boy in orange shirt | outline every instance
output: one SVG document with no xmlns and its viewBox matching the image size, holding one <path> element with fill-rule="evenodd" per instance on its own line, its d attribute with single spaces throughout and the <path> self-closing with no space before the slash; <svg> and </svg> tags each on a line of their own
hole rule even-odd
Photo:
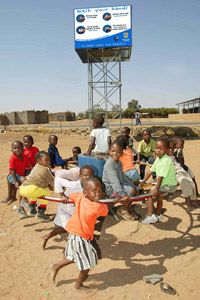
<svg viewBox="0 0 200 300">
<path fill-rule="evenodd" d="M 69 221 L 65 229 L 69 233 L 69 237 L 68 244 L 65 251 L 65 258 L 56 264 L 53 265 L 52 276 L 54 283 L 57 274 L 60 269 L 65 266 L 75 262 L 80 270 L 78 278 L 75 284 L 75 288 L 78 289 L 85 286 L 83 286 L 83 282 L 87 279 L 90 268 L 95 266 L 97 263 L 97 254 L 96 250 L 92 244 L 92 242 L 94 239 L 94 228 L 96 221 L 99 216 L 106 216 L 108 212 L 108 208 L 106 204 L 96 202 L 101 198 L 102 194 L 102 187 L 100 181 L 96 178 L 92 177 L 87 179 L 82 182 L 83 192 L 76 193 L 70 194 L 69 198 L 71 202 L 75 202 L 75 211 L 73 215 Z"/>
</svg>

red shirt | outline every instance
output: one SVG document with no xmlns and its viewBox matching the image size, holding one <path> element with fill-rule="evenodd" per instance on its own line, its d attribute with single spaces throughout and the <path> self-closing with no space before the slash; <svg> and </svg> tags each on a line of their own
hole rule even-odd
<svg viewBox="0 0 200 300">
<path fill-rule="evenodd" d="M 69 195 L 70 200 L 75 203 L 75 211 L 74 213 L 68 222 L 66 228 L 67 232 L 84 238 L 88 240 L 93 240 L 94 227 L 96 223 L 96 219 L 100 216 L 106 216 L 108 213 L 108 208 L 106 204 L 100 203 L 95 202 L 88 199 L 83 193 L 84 192 L 81 192 L 77 193 L 73 193 Z"/>
<path fill-rule="evenodd" d="M 40 150 L 36 147 L 32 146 L 31 148 L 24 148 L 24 154 L 26 157 L 30 162 L 32 166 L 35 166 L 36 164 L 35 156 L 38 152 Z"/>
<path fill-rule="evenodd" d="M 26 169 L 30 166 L 30 162 L 28 160 L 24 155 L 25 154 L 21 154 L 23 155 L 23 159 L 21 160 L 14 154 L 13 153 L 9 160 L 9 168 L 10 170 L 14 170 L 16 174 L 20 175 L 21 176 L 25 176 L 25 169 Z"/>
</svg>

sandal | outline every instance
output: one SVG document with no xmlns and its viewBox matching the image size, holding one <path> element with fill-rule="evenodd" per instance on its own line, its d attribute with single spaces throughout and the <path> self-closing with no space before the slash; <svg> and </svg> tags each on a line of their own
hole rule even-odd
<svg viewBox="0 0 200 300">
<path fill-rule="evenodd" d="M 167 294 L 176 295 L 177 292 L 176 291 L 173 287 L 166 283 L 162 282 L 161 281 L 160 286 L 161 291 L 162 291 Z"/>
</svg>

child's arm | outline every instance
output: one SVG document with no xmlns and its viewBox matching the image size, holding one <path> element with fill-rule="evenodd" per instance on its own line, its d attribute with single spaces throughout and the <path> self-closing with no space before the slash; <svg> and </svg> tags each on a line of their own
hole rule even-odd
<svg viewBox="0 0 200 300">
<path fill-rule="evenodd" d="M 112 141 L 111 140 L 111 136 L 108 136 L 107 140 L 108 144 L 108 148 L 110 149 Z"/>
<path fill-rule="evenodd" d="M 162 183 L 163 177 L 159 176 L 158 178 L 157 176 L 157 183 L 155 187 L 152 192 L 153 197 L 157 197 L 159 194 L 159 190 Z"/>
<path fill-rule="evenodd" d="M 95 146 L 95 137 L 91 136 L 90 138 L 90 142 L 87 152 L 86 151 L 85 155 L 90 155 Z"/>
<path fill-rule="evenodd" d="M 152 171 L 150 170 L 149 169 L 145 177 L 142 181 L 142 183 L 144 183 L 149 179 L 152 174 Z"/>
</svg>

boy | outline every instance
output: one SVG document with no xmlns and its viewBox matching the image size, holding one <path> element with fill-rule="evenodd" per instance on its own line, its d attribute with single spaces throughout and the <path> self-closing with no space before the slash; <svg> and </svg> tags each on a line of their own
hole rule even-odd
<svg viewBox="0 0 200 300">
<path fill-rule="evenodd" d="M 83 192 L 71 194 L 69 195 L 70 201 L 75 202 L 75 212 L 69 221 L 66 227 L 66 231 L 69 232 L 69 239 L 68 244 L 65 251 L 65 258 L 56 264 L 53 265 L 52 276 L 54 283 L 57 274 L 60 269 L 65 266 L 75 262 L 80 270 L 78 278 L 75 284 L 75 288 L 78 289 L 84 287 L 83 282 L 87 279 L 90 268 L 95 266 L 97 263 L 97 253 L 91 242 L 94 238 L 94 228 L 96 221 L 99 216 L 106 216 L 108 212 L 107 204 L 97 203 L 100 198 L 101 200 L 102 192 L 102 187 L 100 181 L 96 178 L 92 177 L 87 179 L 82 182 Z"/>
<path fill-rule="evenodd" d="M 48 153 L 50 158 L 50 162 L 51 168 L 54 168 L 56 166 L 61 166 L 62 168 L 67 167 L 67 161 L 66 159 L 62 159 L 56 146 L 58 141 L 58 137 L 55 135 L 53 134 L 49 136 L 49 144 Z"/>
<path fill-rule="evenodd" d="M 7 177 L 8 191 L 8 195 L 6 199 L 1 202 L 10 204 L 14 201 L 16 200 L 16 195 L 18 187 L 19 187 L 24 180 L 25 178 L 25 170 L 29 168 L 30 164 L 23 152 L 23 142 L 17 140 L 12 143 L 11 150 L 13 154 L 12 155 L 9 160 L 9 174 Z"/>
<path fill-rule="evenodd" d="M 144 130 L 143 133 L 143 140 L 139 142 L 137 154 L 137 163 L 141 164 L 140 165 L 140 176 L 142 180 L 145 176 L 145 171 L 146 165 L 141 163 L 145 163 L 148 162 L 149 164 L 153 164 L 154 160 L 155 142 L 151 137 L 150 131 L 148 130 Z"/>
<path fill-rule="evenodd" d="M 175 138 L 174 141 L 174 148 L 175 146 L 174 152 L 174 156 L 177 162 L 180 163 L 181 167 L 191 176 L 195 185 L 196 191 L 196 195 L 199 196 L 198 188 L 196 180 L 194 175 L 190 168 L 185 164 L 185 162 L 183 153 L 184 145 L 184 140 L 181 138 Z"/>
<path fill-rule="evenodd" d="M 24 154 L 29 161 L 30 163 L 30 169 L 26 169 L 26 176 L 30 173 L 32 168 L 34 167 L 36 163 L 35 156 L 39 151 L 39 149 L 37 147 L 33 146 L 34 142 L 33 137 L 30 135 L 25 135 L 23 138 L 24 150 Z"/>
<path fill-rule="evenodd" d="M 133 139 L 130 135 L 131 130 L 130 129 L 129 127 L 123 127 L 121 132 L 122 134 L 122 135 L 126 136 L 128 140 L 128 144 L 127 146 L 131 148 L 133 152 L 134 158 L 135 161 L 137 158 L 137 152 L 135 148 L 134 147 L 133 143 Z"/>
<path fill-rule="evenodd" d="M 82 186 L 81 184 L 83 180 L 88 178 L 94 176 L 94 172 L 92 168 L 92 167 L 85 165 L 80 170 L 79 177 L 80 175 L 79 180 L 73 181 L 58 177 L 55 177 L 55 188 L 54 186 L 55 193 L 59 193 L 61 198 L 63 201 L 67 200 L 67 196 L 72 193 L 78 192 L 82 192 Z M 72 216 L 75 210 L 75 208 L 74 203 L 69 203 L 65 204 L 61 202 L 58 206 L 56 215 L 54 221 L 54 222 L 57 227 L 54 228 L 49 234 L 44 236 L 43 239 L 43 249 L 45 249 L 48 240 L 58 234 L 65 233 L 66 233 L 65 228 L 67 224 L 67 223 Z"/>
<path fill-rule="evenodd" d="M 170 144 L 168 138 L 159 138 L 156 144 L 155 152 L 157 157 L 154 163 L 143 181 L 143 183 L 147 181 L 154 171 L 156 173 L 157 181 L 155 188 L 152 191 L 152 198 L 149 198 L 147 202 L 147 215 L 141 223 L 144 224 L 150 224 L 158 222 L 161 218 L 161 211 L 163 204 L 163 200 L 166 194 L 174 193 L 176 191 L 177 183 L 174 165 L 171 158 L 167 155 Z M 153 212 L 153 202 L 157 201 L 156 215 Z"/>
<path fill-rule="evenodd" d="M 87 152 L 86 151 L 85 155 L 91 155 L 91 153 L 95 155 L 94 156 L 105 159 L 108 158 L 109 149 L 111 144 L 111 134 L 109 129 L 103 127 L 104 119 L 105 118 L 101 115 L 99 115 L 95 117 L 93 121 L 93 125 L 94 129 L 91 131 L 90 136 L 90 143 Z"/>
</svg>

